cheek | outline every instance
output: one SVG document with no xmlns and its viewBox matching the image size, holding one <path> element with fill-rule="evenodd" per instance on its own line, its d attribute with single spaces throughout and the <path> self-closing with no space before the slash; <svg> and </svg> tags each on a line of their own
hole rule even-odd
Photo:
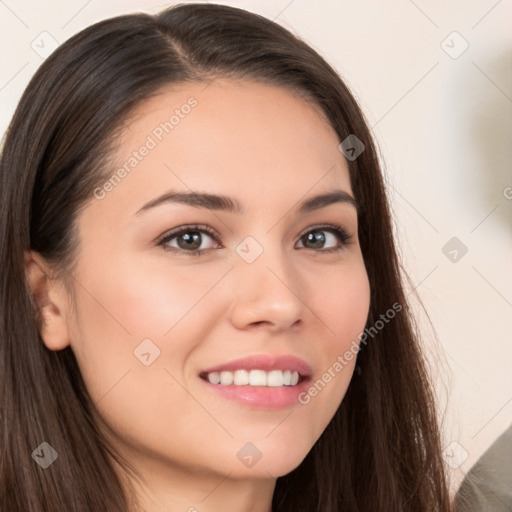
<svg viewBox="0 0 512 512">
<path fill-rule="evenodd" d="M 299 399 L 300 403 L 309 409 L 309 413 L 318 418 L 318 426 L 319 432 L 323 431 L 341 403 L 353 376 L 359 344 L 359 338 L 365 327 L 370 305 L 370 287 L 365 267 L 361 260 L 331 273 L 328 279 L 324 279 L 323 293 L 316 291 L 315 311 L 322 312 L 319 316 L 324 327 L 321 348 L 318 346 L 318 353 L 322 352 L 320 365 L 316 370 L 316 379 Z M 318 279 L 317 286 L 323 281 Z"/>
<path fill-rule="evenodd" d="M 364 329 L 369 311 L 370 299 L 370 286 L 364 264 L 360 261 L 331 273 L 327 278 L 323 279 L 322 291 L 317 290 L 316 294 L 317 300 L 315 304 L 318 312 L 322 312 L 321 318 L 327 331 L 331 336 L 325 336 L 326 346 L 329 351 L 344 351 Z"/>
<path fill-rule="evenodd" d="M 207 275 L 178 268 L 161 272 L 134 265 L 125 273 L 122 265 L 116 265 L 116 274 L 89 275 L 89 281 L 82 273 L 82 282 L 88 286 L 77 291 L 78 320 L 72 334 L 72 346 L 88 391 L 99 412 L 116 431 L 133 444 L 145 443 L 150 431 L 155 439 L 164 439 L 178 410 L 184 419 L 184 430 L 177 429 L 178 437 L 187 438 L 187 425 L 196 424 L 197 405 L 177 382 L 183 382 L 182 370 L 190 354 L 203 337 L 209 324 L 207 309 L 215 304 L 211 301 L 201 300 L 221 277 L 223 272 L 211 272 Z M 144 353 L 149 353 L 150 365 L 143 364 Z M 219 317 L 214 312 L 210 312 L 211 317 Z"/>
<path fill-rule="evenodd" d="M 181 367 L 196 343 L 204 337 L 201 333 L 207 332 L 219 317 L 218 302 L 208 299 L 209 294 L 225 273 L 224 268 L 207 269 L 162 266 L 158 267 L 119 261 L 108 272 L 83 274 L 79 278 L 83 286 L 78 289 L 78 323 L 72 335 L 72 346 L 91 394 L 101 396 L 121 377 L 129 370 L 164 368 L 176 369 Z M 139 347 L 147 347 L 151 359 L 157 355 L 150 367 L 144 366 L 138 358 Z"/>
<path fill-rule="evenodd" d="M 192 266 L 171 266 L 163 264 L 159 266 L 136 265 L 127 263 L 125 273 L 121 269 L 110 288 L 111 292 L 106 301 L 114 302 L 118 318 L 127 329 L 135 335 L 146 337 L 152 335 L 156 337 L 164 337 L 184 323 L 208 322 L 208 309 L 212 307 L 212 301 L 205 300 L 228 268 Z"/>
<path fill-rule="evenodd" d="M 162 263 L 150 265 L 146 262 L 117 260 L 115 266 L 107 273 L 91 273 L 88 279 L 82 278 L 88 292 L 80 300 L 81 317 L 83 318 L 82 327 L 89 331 L 96 329 L 95 335 L 102 337 L 115 335 L 122 338 L 130 337 L 133 342 L 147 338 L 162 338 L 185 323 L 197 325 L 198 321 L 208 322 L 208 310 L 215 304 L 205 299 L 229 268 L 192 266 L 188 267 L 177 265 L 173 266 Z"/>
</svg>

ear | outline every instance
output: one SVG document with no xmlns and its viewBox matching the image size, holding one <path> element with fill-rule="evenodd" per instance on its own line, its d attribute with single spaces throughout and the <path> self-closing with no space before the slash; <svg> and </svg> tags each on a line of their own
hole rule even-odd
<svg viewBox="0 0 512 512">
<path fill-rule="evenodd" d="M 49 268 L 45 263 L 42 257 L 35 251 L 24 251 L 25 273 L 34 298 L 41 314 L 42 321 L 41 332 L 41 336 L 48 349 L 57 351 L 67 347 L 70 343 L 69 329 L 66 320 L 66 291 L 63 285 L 50 278 L 51 274 Z"/>
</svg>

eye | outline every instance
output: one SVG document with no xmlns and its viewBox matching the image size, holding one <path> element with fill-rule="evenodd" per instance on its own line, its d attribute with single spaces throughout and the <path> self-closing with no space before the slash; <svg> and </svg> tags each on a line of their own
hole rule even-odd
<svg viewBox="0 0 512 512">
<path fill-rule="evenodd" d="M 320 226 L 311 229 L 300 237 L 299 241 L 308 244 L 313 244 L 312 249 L 316 252 L 332 252 L 342 250 L 345 245 L 347 245 L 351 237 L 341 226 Z M 332 242 L 336 243 L 336 238 L 339 242 L 339 245 L 330 246 L 326 249 L 324 244 Z M 328 236 L 325 235 L 327 232 Z"/>
<path fill-rule="evenodd" d="M 215 248 L 215 244 L 205 247 L 201 247 L 204 241 L 205 236 L 213 241 L 217 244 L 217 248 L 222 247 L 219 242 L 219 238 L 215 231 L 208 226 L 202 225 L 186 225 L 175 229 L 163 235 L 157 243 L 158 246 L 162 246 L 164 250 L 190 255 L 198 256 L 210 249 Z M 341 226 L 321 226 L 312 228 L 299 237 L 299 243 L 303 244 L 301 248 L 310 249 L 318 253 L 328 253 L 342 250 L 348 244 L 351 237 Z M 311 245 L 314 247 L 305 247 L 304 244 Z M 338 242 L 336 245 L 336 238 Z"/>
<path fill-rule="evenodd" d="M 166 250 L 169 250 L 177 252 L 183 252 L 189 255 L 199 255 L 206 250 L 214 247 L 201 247 L 205 235 L 216 242 L 218 242 L 217 235 L 212 229 L 207 226 L 193 225 L 179 227 L 163 236 L 157 244 L 161 246 Z M 169 243 L 176 240 L 177 246 Z"/>
</svg>

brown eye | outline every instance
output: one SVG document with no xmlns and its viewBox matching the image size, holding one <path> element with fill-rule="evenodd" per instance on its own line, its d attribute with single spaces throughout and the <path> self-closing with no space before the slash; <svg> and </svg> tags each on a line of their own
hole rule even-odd
<svg viewBox="0 0 512 512">
<path fill-rule="evenodd" d="M 205 238 L 217 242 L 217 237 L 211 228 L 196 226 L 184 226 L 167 233 L 157 244 L 163 246 L 165 250 L 169 250 L 177 252 L 181 252 L 188 255 L 198 255 L 211 248 L 215 248 L 210 243 L 210 247 L 203 247 L 206 243 Z M 176 241 L 174 244 L 170 243 Z"/>
<path fill-rule="evenodd" d="M 344 229 L 338 226 L 323 226 L 311 230 L 299 238 L 305 248 L 310 248 L 318 252 L 330 252 L 342 249 L 351 237 L 347 233 Z M 335 245 L 335 239 L 338 239 L 339 245 Z M 326 244 L 330 246 L 326 247 L 325 248 Z"/>
</svg>

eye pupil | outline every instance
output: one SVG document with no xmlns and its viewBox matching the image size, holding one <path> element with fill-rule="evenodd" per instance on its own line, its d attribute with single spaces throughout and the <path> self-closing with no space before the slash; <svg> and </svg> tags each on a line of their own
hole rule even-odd
<svg viewBox="0 0 512 512">
<path fill-rule="evenodd" d="M 318 231 L 314 232 L 309 232 L 306 236 L 308 242 L 312 242 L 316 246 L 313 248 L 321 248 L 325 242 L 325 236 L 322 231 Z"/>
<path fill-rule="evenodd" d="M 191 232 L 189 232 L 194 234 L 192 235 L 186 233 L 178 237 L 178 244 L 180 248 L 191 249 L 189 248 L 195 249 L 201 246 L 201 237 L 200 233 L 196 232 Z M 186 241 L 185 242 L 185 244 L 180 244 L 180 240 Z M 197 247 L 196 247 L 192 245 L 197 244 Z"/>
</svg>

